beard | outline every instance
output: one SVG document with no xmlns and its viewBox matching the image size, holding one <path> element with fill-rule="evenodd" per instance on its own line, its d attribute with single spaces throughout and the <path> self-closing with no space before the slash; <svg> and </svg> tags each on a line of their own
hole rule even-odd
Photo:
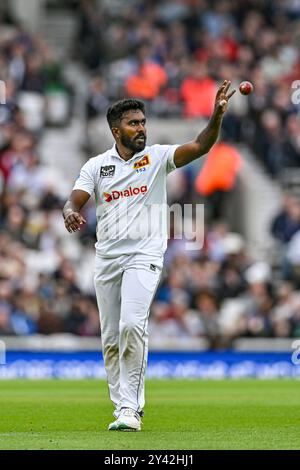
<svg viewBox="0 0 300 470">
<path fill-rule="evenodd" d="M 123 134 L 120 139 L 123 146 L 132 151 L 135 153 L 137 153 L 143 150 L 145 150 L 144 149 L 146 145 L 146 136 L 144 141 L 138 141 L 137 139 L 133 139 L 133 140 L 129 138 L 125 135 Z"/>
</svg>

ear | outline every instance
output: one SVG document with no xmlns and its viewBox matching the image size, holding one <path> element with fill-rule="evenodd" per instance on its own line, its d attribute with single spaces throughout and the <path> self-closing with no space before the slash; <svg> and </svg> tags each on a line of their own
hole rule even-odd
<svg viewBox="0 0 300 470">
<path fill-rule="evenodd" d="M 111 131 L 113 135 L 113 136 L 116 140 L 119 139 L 120 135 L 120 131 L 118 127 L 113 127 L 112 126 Z"/>
</svg>

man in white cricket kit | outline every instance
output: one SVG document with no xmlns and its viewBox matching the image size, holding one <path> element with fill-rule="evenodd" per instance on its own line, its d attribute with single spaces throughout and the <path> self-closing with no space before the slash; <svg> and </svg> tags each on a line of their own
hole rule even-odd
<svg viewBox="0 0 300 470">
<path fill-rule="evenodd" d="M 138 100 L 127 99 L 116 103 L 108 109 L 107 119 L 115 141 L 114 146 L 106 152 L 88 160 L 82 168 L 69 199 L 64 206 L 63 214 L 67 231 L 76 232 L 85 221 L 79 211 L 94 193 L 97 213 L 97 236 L 94 280 L 101 325 L 102 348 L 107 375 L 110 397 L 115 407 L 115 421 L 109 425 L 109 430 L 140 431 L 144 404 L 144 380 L 148 351 L 148 315 L 158 285 L 163 264 L 163 257 L 167 244 L 167 230 L 166 211 L 157 210 L 166 206 L 166 178 L 168 173 L 177 168 L 187 164 L 209 151 L 217 139 L 229 98 L 234 94 L 235 89 L 228 94 L 230 82 L 225 80 L 217 92 L 214 111 L 207 126 L 195 140 L 181 145 L 160 145 L 146 146 L 146 124 L 144 104 Z"/>
</svg>

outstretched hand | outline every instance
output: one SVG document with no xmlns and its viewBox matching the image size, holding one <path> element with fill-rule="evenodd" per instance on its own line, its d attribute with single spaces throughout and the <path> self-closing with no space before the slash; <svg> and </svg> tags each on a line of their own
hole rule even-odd
<svg viewBox="0 0 300 470">
<path fill-rule="evenodd" d="M 220 86 L 217 92 L 215 102 L 215 109 L 218 113 L 223 114 L 226 112 L 228 104 L 229 99 L 231 98 L 236 91 L 237 90 L 233 90 L 228 94 L 227 94 L 229 90 L 231 83 L 230 81 L 226 80 L 224 80 L 223 84 Z"/>
</svg>

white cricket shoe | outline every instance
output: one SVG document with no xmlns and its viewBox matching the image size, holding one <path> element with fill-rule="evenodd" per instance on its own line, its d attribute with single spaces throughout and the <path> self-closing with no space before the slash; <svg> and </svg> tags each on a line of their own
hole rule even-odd
<svg viewBox="0 0 300 470">
<path fill-rule="evenodd" d="M 141 431 L 141 419 L 139 413 L 138 413 L 132 409 L 128 408 L 125 408 L 121 409 L 118 417 L 116 421 L 115 421 L 109 425 L 108 430 L 115 431 Z"/>
<path fill-rule="evenodd" d="M 118 409 L 116 409 L 113 413 L 113 417 L 117 419 L 118 419 L 118 418 L 120 414 L 120 410 Z M 139 415 L 141 419 L 144 415 L 144 411 L 143 410 L 136 413 L 140 414 Z"/>
</svg>

